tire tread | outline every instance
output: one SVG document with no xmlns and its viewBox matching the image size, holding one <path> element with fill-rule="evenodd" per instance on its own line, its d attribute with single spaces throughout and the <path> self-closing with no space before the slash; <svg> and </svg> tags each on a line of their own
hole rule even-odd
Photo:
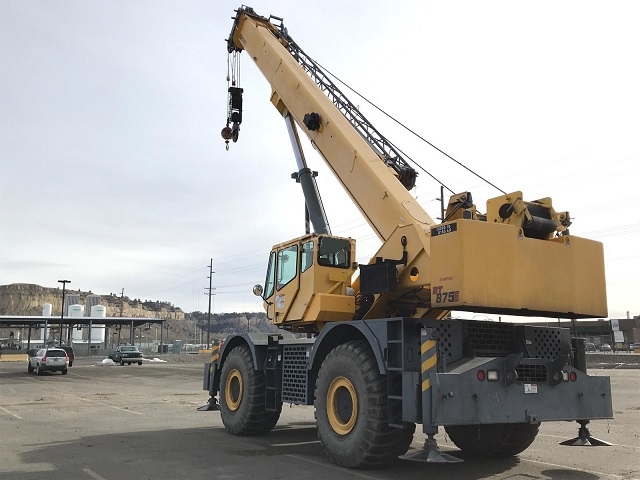
<svg viewBox="0 0 640 480">
<path fill-rule="evenodd" d="M 265 404 L 266 381 L 264 373 L 253 368 L 253 359 L 249 348 L 243 344 L 234 348 L 229 354 L 222 368 L 220 391 L 221 416 L 226 429 L 231 434 L 242 436 L 255 436 L 267 433 L 273 429 L 279 418 L 281 411 L 266 411 Z M 244 389 L 242 402 L 237 411 L 233 412 L 226 405 L 224 393 L 225 378 L 232 363 L 236 359 L 246 366 L 247 378 L 242 378 Z"/>
<path fill-rule="evenodd" d="M 508 457 L 517 455 L 528 448 L 537 436 L 540 424 L 533 424 L 513 423 L 511 424 L 458 425 L 444 427 L 446 432 L 456 446 L 465 454 L 472 456 Z"/>
<path fill-rule="evenodd" d="M 388 423 L 388 404 L 386 376 L 379 373 L 377 363 L 368 343 L 364 340 L 346 342 L 338 346 L 326 357 L 320 369 L 316 385 L 315 415 L 319 438 L 327 456 L 335 463 L 342 466 L 367 469 L 382 468 L 391 465 L 409 449 L 415 429 L 415 424 L 407 423 L 404 428 L 390 427 Z M 366 403 L 368 415 L 361 417 L 366 426 L 350 451 L 345 448 L 345 442 L 339 441 L 329 426 L 327 432 L 323 432 L 324 414 L 319 419 L 318 414 L 319 409 L 318 396 L 326 392 L 318 393 L 318 385 L 322 385 L 329 365 L 334 362 L 344 364 L 349 361 L 359 367 L 366 386 Z M 324 407 L 324 402 L 320 402 L 320 408 Z"/>
</svg>

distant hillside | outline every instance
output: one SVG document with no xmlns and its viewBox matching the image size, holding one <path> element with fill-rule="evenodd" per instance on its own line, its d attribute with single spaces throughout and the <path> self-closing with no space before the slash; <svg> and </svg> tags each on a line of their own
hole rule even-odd
<svg viewBox="0 0 640 480">
<path fill-rule="evenodd" d="M 252 333 L 256 332 L 267 333 L 273 333 L 281 331 L 268 320 L 264 312 L 255 313 L 244 312 L 246 313 L 230 313 L 212 314 L 211 319 L 211 327 L 210 332 L 218 337 L 223 337 L 231 333 L 243 333 L 248 331 Z M 207 313 L 199 312 L 193 312 L 188 315 L 189 320 L 201 327 L 206 333 L 207 321 Z"/>
<path fill-rule="evenodd" d="M 33 284 L 18 284 L 0 285 L 0 315 L 42 315 L 43 305 L 47 303 L 52 305 L 52 316 L 60 316 L 62 308 L 62 288 L 48 288 Z M 184 319 L 184 313 L 179 307 L 175 307 L 168 302 L 134 299 L 124 296 L 122 300 L 122 316 L 126 317 L 178 319 Z M 79 296 L 79 304 L 84 305 L 87 295 L 100 295 L 100 304 L 106 307 L 107 317 L 120 316 L 121 306 L 120 296 L 111 293 L 107 295 L 103 294 L 95 294 L 91 292 L 83 292 L 79 290 L 66 289 L 66 294 Z"/>
<path fill-rule="evenodd" d="M 178 307 L 174 307 L 170 302 L 133 299 L 123 296 L 122 316 L 142 318 L 165 318 L 169 333 L 169 340 L 179 339 L 186 343 L 199 343 L 200 336 L 206 342 L 207 313 L 199 312 L 185 313 Z M 61 316 L 62 288 L 48 288 L 33 284 L 11 284 L 9 285 L 0 285 L 0 315 L 42 315 L 43 305 L 47 303 L 52 304 L 52 316 Z M 231 333 L 258 332 L 278 332 L 277 328 L 267 320 L 265 313 L 231 313 L 211 314 L 210 338 L 222 338 Z M 108 317 L 120 316 L 121 302 L 120 296 L 112 293 L 106 295 L 67 289 L 65 293 L 72 295 L 77 295 L 79 304 L 84 305 L 87 295 L 100 295 L 100 304 L 106 307 Z"/>
</svg>

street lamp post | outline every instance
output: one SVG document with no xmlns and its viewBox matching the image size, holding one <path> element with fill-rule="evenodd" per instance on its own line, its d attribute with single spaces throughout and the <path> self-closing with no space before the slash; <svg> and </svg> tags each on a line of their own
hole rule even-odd
<svg viewBox="0 0 640 480">
<path fill-rule="evenodd" d="M 68 280 L 58 280 L 58 283 L 62 283 L 62 302 L 61 311 L 60 332 L 60 344 L 62 344 L 62 328 L 64 316 L 64 310 L 65 290 L 66 284 L 71 282 Z"/>
</svg>

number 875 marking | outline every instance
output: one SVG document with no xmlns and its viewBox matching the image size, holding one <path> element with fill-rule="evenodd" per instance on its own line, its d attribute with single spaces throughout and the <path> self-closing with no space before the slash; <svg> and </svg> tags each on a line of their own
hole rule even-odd
<svg viewBox="0 0 640 480">
<path fill-rule="evenodd" d="M 439 292 L 435 293 L 435 299 L 436 303 L 454 303 L 459 301 L 459 291 L 453 291 L 449 292 Z"/>
</svg>

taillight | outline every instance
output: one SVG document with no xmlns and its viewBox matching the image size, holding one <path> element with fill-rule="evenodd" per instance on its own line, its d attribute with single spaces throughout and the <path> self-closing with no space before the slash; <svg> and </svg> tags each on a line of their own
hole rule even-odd
<svg viewBox="0 0 640 480">
<path fill-rule="evenodd" d="M 47 359 L 46 354 L 42 359 L 43 362 L 46 362 Z"/>
<path fill-rule="evenodd" d="M 480 381 L 488 380 L 490 382 L 494 382 L 499 380 L 499 375 L 498 370 L 493 369 L 495 370 L 487 370 L 486 372 L 483 370 L 478 370 L 477 373 L 477 380 Z"/>
<path fill-rule="evenodd" d="M 565 371 L 562 371 L 562 381 L 566 382 L 568 381 L 575 382 L 577 379 L 577 373 L 574 371 L 569 372 Z"/>
<path fill-rule="evenodd" d="M 66 362 L 67 361 L 69 361 L 69 357 L 68 354 L 65 353 Z"/>
</svg>

